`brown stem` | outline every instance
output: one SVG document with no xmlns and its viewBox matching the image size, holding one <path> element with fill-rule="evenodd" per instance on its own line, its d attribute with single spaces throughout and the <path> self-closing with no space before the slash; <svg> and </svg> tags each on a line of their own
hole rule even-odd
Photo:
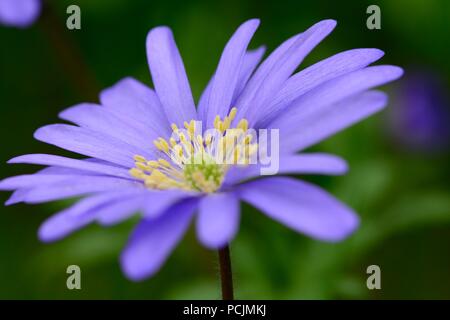
<svg viewBox="0 0 450 320">
<path fill-rule="evenodd" d="M 66 22 L 55 13 L 50 1 L 43 1 L 43 8 L 40 20 L 40 25 L 45 33 L 55 53 L 55 58 L 70 79 L 74 87 L 83 98 L 92 101 L 96 101 L 98 90 L 98 86 L 94 76 L 90 71 L 85 61 L 79 48 L 73 40 L 73 35 L 69 34 L 77 31 L 66 29 Z"/>
<path fill-rule="evenodd" d="M 230 254 L 229 246 L 225 246 L 224 248 L 218 250 L 221 279 L 222 297 L 223 300 L 234 300 L 233 285 L 232 272 Z"/>
</svg>

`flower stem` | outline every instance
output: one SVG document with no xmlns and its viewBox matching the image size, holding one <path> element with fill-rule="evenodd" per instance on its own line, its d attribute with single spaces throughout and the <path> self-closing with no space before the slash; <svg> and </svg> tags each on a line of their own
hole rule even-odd
<svg viewBox="0 0 450 320">
<path fill-rule="evenodd" d="M 42 14 L 40 20 L 40 25 L 50 44 L 55 53 L 55 58 L 57 62 L 68 77 L 74 87 L 83 98 L 94 101 L 97 99 L 98 85 L 95 78 L 88 67 L 79 48 L 73 38 L 74 31 L 66 29 L 65 21 L 56 14 L 51 1 L 43 1 L 43 5 Z"/>
<path fill-rule="evenodd" d="M 233 285 L 232 272 L 230 254 L 229 246 L 225 246 L 224 248 L 218 250 L 220 270 L 221 279 L 222 299 L 225 300 L 233 300 L 234 298 Z"/>
</svg>

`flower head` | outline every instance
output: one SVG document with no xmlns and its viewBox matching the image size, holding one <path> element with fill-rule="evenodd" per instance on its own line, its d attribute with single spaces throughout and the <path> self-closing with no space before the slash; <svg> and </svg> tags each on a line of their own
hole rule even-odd
<svg viewBox="0 0 450 320">
<path fill-rule="evenodd" d="M 36 21 L 40 13 L 42 4 L 41 5 L 41 0 L 0 0 L 0 24 L 22 28 L 28 27 Z"/>
<path fill-rule="evenodd" d="M 260 64 L 265 49 L 246 50 L 259 23 L 255 18 L 241 25 L 226 44 L 217 68 L 196 106 L 194 102 L 182 60 L 170 29 L 163 27 L 152 28 L 147 37 L 147 55 L 155 91 L 131 78 L 124 79 L 100 93 L 100 105 L 85 103 L 64 110 L 59 116 L 75 125 L 58 124 L 41 127 L 35 134 L 36 139 L 82 155 L 88 158 L 76 159 L 52 155 L 35 154 L 16 157 L 9 162 L 47 165 L 46 169 L 35 174 L 9 178 L 0 182 L 0 189 L 15 191 L 7 203 L 40 203 L 69 197 L 84 196 L 77 204 L 50 218 L 39 230 L 39 238 L 44 241 L 57 240 L 92 222 L 108 225 L 115 224 L 140 211 L 142 217 L 121 257 L 122 268 L 129 278 L 137 280 L 150 276 L 158 270 L 187 229 L 193 217 L 197 213 L 196 226 L 199 239 L 207 248 L 220 248 L 231 242 L 239 227 L 239 201 L 248 202 L 272 218 L 299 232 L 324 241 L 341 241 L 358 227 L 358 218 L 352 210 L 318 187 L 306 182 L 286 177 L 260 177 L 264 164 L 261 160 L 264 149 L 277 150 L 279 174 L 316 174 L 339 175 L 348 170 L 345 161 L 335 156 L 321 153 L 296 153 L 382 109 L 387 101 L 386 94 L 370 89 L 401 77 L 402 70 L 394 66 L 369 66 L 384 54 L 378 49 L 358 49 L 342 52 L 298 72 L 294 73 L 306 55 L 332 31 L 336 23 L 332 20 L 324 20 L 285 41 Z M 264 135 L 261 130 L 279 130 L 279 142 Z"/>
<path fill-rule="evenodd" d="M 450 98 L 447 92 L 447 86 L 441 77 L 435 72 L 420 70 L 414 70 L 406 75 L 396 92 L 394 107 L 390 110 L 389 117 L 391 130 L 390 130 L 397 142 L 404 148 L 412 151 L 433 152 L 445 150 L 449 147 L 450 139 L 450 129 L 447 124 L 450 118 Z"/>
</svg>

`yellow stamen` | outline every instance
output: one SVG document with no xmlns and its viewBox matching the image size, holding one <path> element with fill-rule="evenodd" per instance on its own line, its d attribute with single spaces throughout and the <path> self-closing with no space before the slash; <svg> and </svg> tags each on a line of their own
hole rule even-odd
<svg viewBox="0 0 450 320">
<path fill-rule="evenodd" d="M 139 155 L 135 155 L 134 158 L 135 161 L 138 162 L 146 162 L 147 160 L 146 161 L 145 157 Z"/>
<path fill-rule="evenodd" d="M 142 162 L 137 162 L 136 165 L 136 167 L 142 170 L 143 171 L 151 171 L 152 169 L 153 168 L 149 166 Z"/>
<path fill-rule="evenodd" d="M 159 166 L 157 165 L 159 165 L 157 161 L 151 160 L 152 161 L 148 161 L 147 164 L 149 166 L 155 168 Z"/>
<path fill-rule="evenodd" d="M 235 117 L 237 112 L 237 109 L 238 108 L 234 107 L 230 110 L 229 117 L 231 121 L 233 121 Z"/>
<path fill-rule="evenodd" d="M 251 142 L 253 137 L 248 132 L 248 123 L 247 119 L 241 119 L 235 127 L 231 126 L 237 114 L 237 110 L 234 106 L 226 117 L 215 116 L 213 126 L 219 132 L 213 135 L 209 132 L 203 136 L 195 133 L 196 120 L 182 123 L 187 132 L 181 132 L 176 124 L 171 124 L 172 131 L 176 136 L 167 140 L 161 137 L 153 142 L 156 147 L 165 157 L 148 161 L 145 157 L 138 155 L 134 156 L 135 168 L 130 170 L 130 175 L 137 179 L 142 180 L 148 188 L 161 190 L 170 189 L 181 189 L 208 193 L 215 192 L 220 188 L 225 175 L 230 165 L 250 164 L 250 157 L 257 151 L 258 145 Z M 178 137 L 179 141 L 174 139 Z"/>
<path fill-rule="evenodd" d="M 171 167 L 171 164 L 167 161 L 163 159 L 159 158 L 161 159 L 158 159 L 159 164 L 160 164 L 165 167 Z"/>
<path fill-rule="evenodd" d="M 178 133 L 178 128 L 176 124 L 174 123 L 171 124 L 172 131 L 176 133 L 177 131 Z"/>
<path fill-rule="evenodd" d="M 239 129 L 244 130 L 242 131 L 247 131 L 248 129 L 248 121 L 245 119 L 241 119 L 238 124 L 237 127 Z"/>
<path fill-rule="evenodd" d="M 138 179 L 143 179 L 145 176 L 144 172 L 143 172 L 139 169 L 135 168 L 131 168 L 129 172 L 131 176 L 132 176 Z"/>
</svg>

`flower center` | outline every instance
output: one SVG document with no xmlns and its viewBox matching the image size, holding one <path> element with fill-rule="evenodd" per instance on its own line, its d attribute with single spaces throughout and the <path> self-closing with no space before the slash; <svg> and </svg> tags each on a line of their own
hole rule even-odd
<svg viewBox="0 0 450 320">
<path fill-rule="evenodd" d="M 218 116 L 215 116 L 214 127 L 203 133 L 198 131 L 202 124 L 193 120 L 184 123 L 184 130 L 172 124 L 172 136 L 167 140 L 161 137 L 153 142 L 162 156 L 156 160 L 148 160 L 140 155 L 134 155 L 135 167 L 129 171 L 132 176 L 143 181 L 148 188 L 161 190 L 178 189 L 209 193 L 217 191 L 221 186 L 227 171 L 231 166 L 236 165 L 244 166 L 252 163 L 258 149 L 257 143 L 252 143 L 255 137 L 254 131 L 248 129 L 248 123 L 246 119 L 241 119 L 236 126 L 231 127 L 236 115 L 237 109 L 232 108 L 229 114 L 222 119 Z"/>
</svg>

